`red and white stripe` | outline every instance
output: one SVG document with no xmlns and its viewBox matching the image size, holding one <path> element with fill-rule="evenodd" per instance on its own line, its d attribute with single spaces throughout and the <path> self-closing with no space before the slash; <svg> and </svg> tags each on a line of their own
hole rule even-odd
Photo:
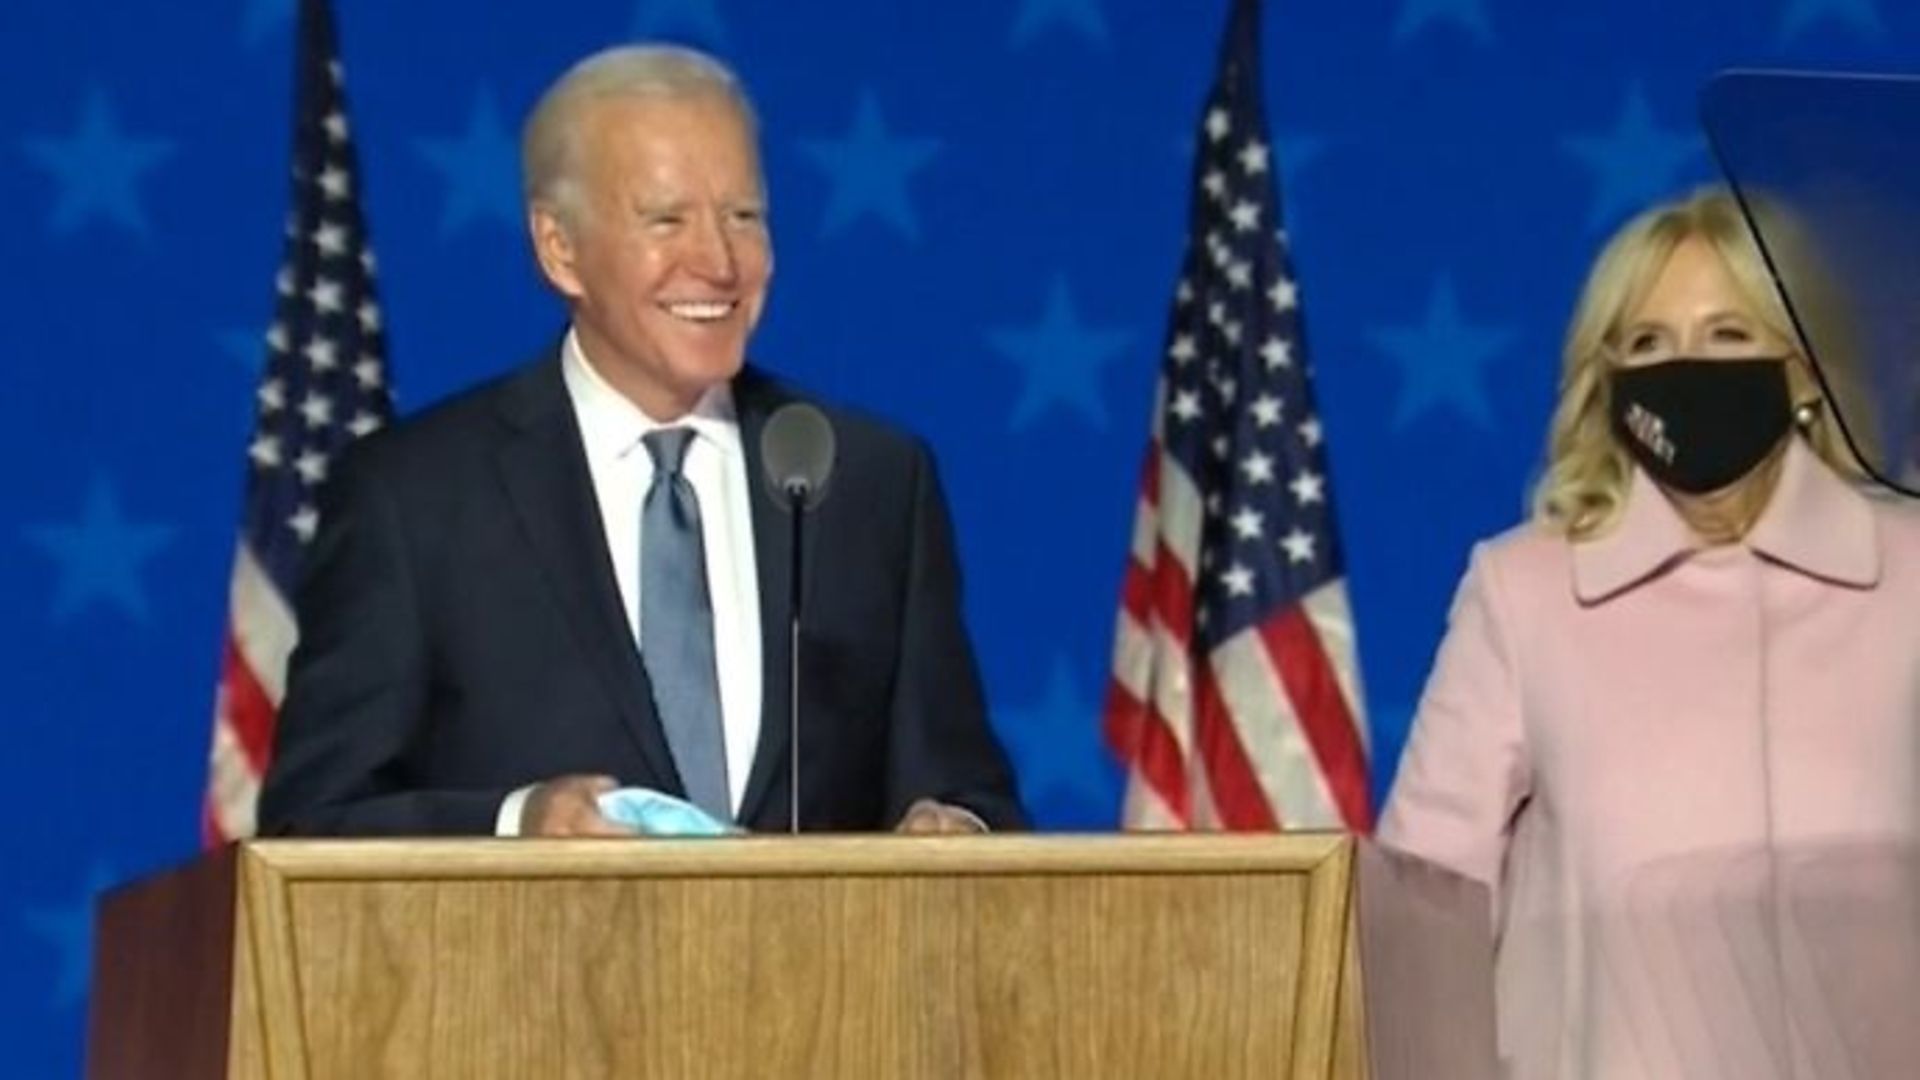
<svg viewBox="0 0 1920 1080">
<path fill-rule="evenodd" d="M 254 834 L 255 809 L 270 754 L 276 717 L 284 695 L 286 666 L 297 637 L 297 625 L 290 606 L 262 569 L 244 541 L 237 548 L 230 586 L 229 620 L 215 710 L 207 796 L 203 810 L 203 839 L 210 847 Z"/>
<path fill-rule="evenodd" d="M 1260 624 L 1229 639 L 1198 663 L 1192 652 L 1194 581 L 1204 510 L 1201 493 L 1176 461 L 1161 451 L 1158 429 L 1145 462 L 1122 603 L 1106 712 L 1106 738 L 1130 768 L 1123 822 L 1128 828 L 1257 830 L 1283 828 L 1371 829 L 1366 728 L 1357 670 L 1353 625 L 1343 582 L 1336 580 Z"/>
</svg>

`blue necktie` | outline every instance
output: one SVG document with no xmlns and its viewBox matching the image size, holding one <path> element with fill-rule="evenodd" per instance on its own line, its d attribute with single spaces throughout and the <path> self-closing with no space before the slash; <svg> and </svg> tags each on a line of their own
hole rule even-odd
<svg viewBox="0 0 1920 1080">
<path fill-rule="evenodd" d="M 656 470 L 642 509 L 640 615 L 642 658 L 653 689 L 656 706 L 688 799 L 721 821 L 732 820 L 717 683 L 712 612 L 708 589 L 699 506 L 694 489 L 682 473 L 683 461 L 695 432 L 687 427 L 655 430 L 643 438 Z"/>
</svg>

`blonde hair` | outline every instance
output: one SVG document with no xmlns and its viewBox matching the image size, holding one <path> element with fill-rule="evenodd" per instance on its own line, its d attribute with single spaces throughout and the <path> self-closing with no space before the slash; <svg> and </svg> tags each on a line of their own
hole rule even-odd
<svg viewBox="0 0 1920 1080">
<path fill-rule="evenodd" d="M 1682 200 L 1648 209 L 1627 223 L 1608 241 L 1591 268 L 1571 320 L 1563 350 L 1558 401 L 1549 427 L 1546 468 L 1531 497 L 1533 518 L 1540 525 L 1575 540 L 1595 539 L 1613 525 L 1623 508 L 1632 474 L 1630 458 L 1615 440 L 1610 424 L 1610 374 L 1620 350 L 1620 334 L 1629 315 L 1640 307 L 1675 250 L 1689 238 L 1704 241 L 1718 254 L 1751 312 L 1767 330 L 1793 348 L 1787 368 L 1791 401 L 1821 403 L 1803 434 L 1821 459 L 1845 475 L 1858 476 L 1860 469 L 1846 449 L 1806 358 L 1799 353 L 1798 336 L 1737 201 L 1724 189 L 1709 186 Z M 1847 358 L 1822 356 L 1830 366 Z"/>
</svg>

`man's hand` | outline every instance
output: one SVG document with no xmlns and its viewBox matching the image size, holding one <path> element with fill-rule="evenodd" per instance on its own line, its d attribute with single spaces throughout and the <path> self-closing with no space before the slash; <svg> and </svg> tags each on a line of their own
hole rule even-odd
<svg viewBox="0 0 1920 1080">
<path fill-rule="evenodd" d="M 619 786 L 613 777 L 601 775 L 568 775 L 541 782 L 530 791 L 522 809 L 520 835 L 550 837 L 630 837 L 636 835 L 633 831 L 608 820 L 597 810 L 597 796 Z"/>
<path fill-rule="evenodd" d="M 925 834 L 943 833 L 948 834 L 983 833 L 988 831 L 984 823 L 970 811 L 923 797 L 912 804 L 895 829 L 900 833 Z"/>
</svg>

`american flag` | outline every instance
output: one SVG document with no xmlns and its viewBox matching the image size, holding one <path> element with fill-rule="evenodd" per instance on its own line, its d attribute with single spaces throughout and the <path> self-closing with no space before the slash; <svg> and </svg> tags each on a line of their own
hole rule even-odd
<svg viewBox="0 0 1920 1080">
<path fill-rule="evenodd" d="M 256 424 L 248 447 L 244 510 L 230 585 L 229 615 L 214 721 L 208 785 L 203 812 L 203 838 L 209 846 L 252 834 L 259 786 L 267 765 L 287 663 L 298 633 L 291 602 L 305 548 L 316 530 L 315 492 L 343 445 L 382 426 L 392 415 L 380 310 L 374 292 L 375 263 L 357 196 L 357 171 L 328 0 L 302 0 L 296 60 L 291 202 L 276 285 L 276 316 L 265 337 L 266 363 L 257 393 Z"/>
<path fill-rule="evenodd" d="M 1343 827 L 1362 832 L 1371 826 L 1365 721 L 1321 422 L 1314 404 L 1296 287 L 1279 210 L 1273 153 L 1260 104 L 1258 0 L 1236 0 L 1197 138 L 1189 240 L 1168 330 L 1121 605 L 1105 719 L 1106 738 L 1130 770 L 1124 824 L 1139 828 L 1263 829 Z"/>
</svg>

